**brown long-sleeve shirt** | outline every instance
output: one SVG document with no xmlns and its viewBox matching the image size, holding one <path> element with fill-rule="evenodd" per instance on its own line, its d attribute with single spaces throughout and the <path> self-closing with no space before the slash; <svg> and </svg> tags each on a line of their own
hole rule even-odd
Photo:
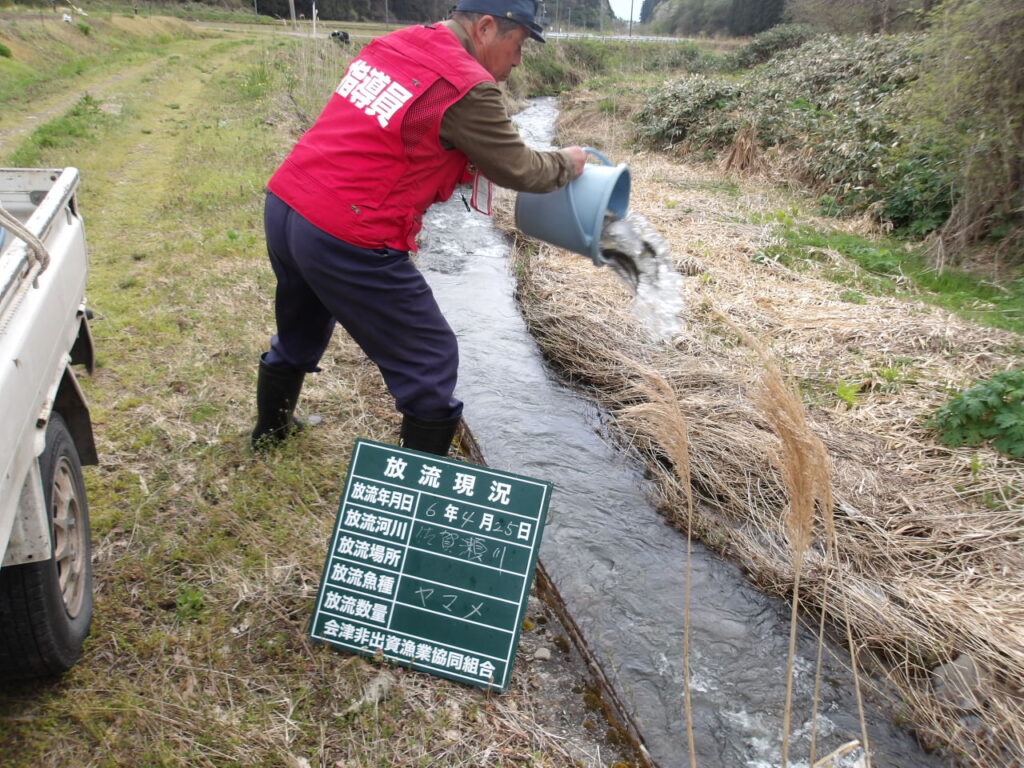
<svg viewBox="0 0 1024 768">
<path fill-rule="evenodd" d="M 518 191 L 541 193 L 551 191 L 567 184 L 575 176 L 572 158 L 564 151 L 536 151 L 526 145 L 507 113 L 499 86 L 493 82 L 483 82 L 474 87 L 461 99 L 448 108 L 442 120 L 440 135 L 443 147 L 460 149 L 482 174 L 497 185 Z M 470 55 L 474 53 L 471 40 L 462 26 L 453 20 L 442 23 L 453 31 Z"/>
</svg>

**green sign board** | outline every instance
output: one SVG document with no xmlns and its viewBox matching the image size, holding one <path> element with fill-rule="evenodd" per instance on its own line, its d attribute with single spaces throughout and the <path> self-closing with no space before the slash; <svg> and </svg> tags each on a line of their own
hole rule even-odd
<svg viewBox="0 0 1024 768">
<path fill-rule="evenodd" d="M 448 678 L 499 691 L 507 689 L 534 572 L 551 492 L 550 483 L 360 438 L 355 443 L 310 627 L 311 638 L 357 653 L 388 660 Z"/>
</svg>

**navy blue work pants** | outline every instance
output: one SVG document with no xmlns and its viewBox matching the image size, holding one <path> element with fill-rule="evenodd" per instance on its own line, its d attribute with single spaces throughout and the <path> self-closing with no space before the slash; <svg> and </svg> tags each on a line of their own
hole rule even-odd
<svg viewBox="0 0 1024 768">
<path fill-rule="evenodd" d="M 427 421 L 460 417 L 463 403 L 454 397 L 459 357 L 456 337 L 441 312 L 426 281 L 404 250 L 363 248 L 342 241 L 317 228 L 272 193 L 267 193 L 264 215 L 265 233 L 272 267 L 277 278 L 275 305 L 277 331 L 263 362 L 313 373 L 328 345 L 335 323 L 340 323 L 380 370 L 400 412 Z"/>
</svg>

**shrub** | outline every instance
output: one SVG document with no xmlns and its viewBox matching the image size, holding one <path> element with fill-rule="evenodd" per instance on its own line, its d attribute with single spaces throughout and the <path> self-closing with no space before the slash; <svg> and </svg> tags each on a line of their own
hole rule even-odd
<svg viewBox="0 0 1024 768">
<path fill-rule="evenodd" d="M 741 88 L 722 77 L 711 77 L 704 75 L 694 75 L 675 81 L 653 95 L 638 114 L 639 132 L 645 138 L 669 145 L 684 142 L 693 147 L 706 146 L 719 149 L 732 139 L 740 124 L 730 119 L 730 115 L 742 94 Z"/>
<path fill-rule="evenodd" d="M 683 143 L 690 149 L 722 151 L 731 145 L 740 126 L 755 125 L 759 146 L 779 148 L 796 160 L 792 168 L 819 193 L 827 195 L 836 214 L 870 212 L 908 233 L 925 234 L 939 225 L 949 214 L 953 178 L 944 149 L 938 144 L 922 144 L 908 129 L 907 101 L 899 98 L 918 77 L 920 58 L 916 47 L 919 35 L 842 37 L 824 34 L 737 76 L 691 76 L 666 85 L 652 95 L 637 116 L 640 136 L 662 146 Z"/>
<path fill-rule="evenodd" d="M 923 144 L 942 144 L 953 162 L 957 191 L 948 220 L 931 243 L 936 264 L 955 263 L 968 244 L 987 237 L 1002 241 L 1001 249 L 1013 262 L 1024 263 L 1024 197 L 1021 180 L 1024 175 L 1024 135 L 1021 118 L 1024 111 L 1024 4 L 1019 0 L 962 0 L 939 4 L 922 51 L 927 68 L 909 100 L 908 109 Z"/>
<path fill-rule="evenodd" d="M 796 48 L 811 39 L 815 33 L 812 27 L 806 24 L 782 24 L 771 28 L 755 36 L 752 41 L 741 48 L 735 55 L 735 65 L 740 68 L 749 68 L 768 61 L 781 51 Z"/>
<path fill-rule="evenodd" d="M 891 147 L 880 162 L 877 182 L 879 194 L 883 201 L 882 216 L 893 223 L 896 228 L 918 238 L 933 231 L 944 223 L 950 214 L 955 193 L 957 178 L 954 162 L 945 149 L 934 144 L 909 145 L 905 151 Z"/>
<path fill-rule="evenodd" d="M 928 426 L 938 431 L 940 441 L 951 446 L 975 446 L 990 440 L 997 450 L 1014 458 L 1024 458 L 1024 367 L 996 373 L 993 377 L 957 395 L 934 414 L 927 422 Z"/>
<path fill-rule="evenodd" d="M 12 50 L 6 45 L 0 42 L 0 57 L 7 58 L 12 58 Z"/>
</svg>

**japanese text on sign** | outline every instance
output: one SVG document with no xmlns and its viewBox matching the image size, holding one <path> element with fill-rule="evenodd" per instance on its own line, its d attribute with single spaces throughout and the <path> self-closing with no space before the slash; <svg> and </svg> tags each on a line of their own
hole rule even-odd
<svg viewBox="0 0 1024 768">
<path fill-rule="evenodd" d="M 365 440 L 356 441 L 311 625 L 311 637 L 366 655 L 381 656 L 447 677 L 498 690 L 507 688 L 550 495 L 550 483 Z"/>
</svg>

